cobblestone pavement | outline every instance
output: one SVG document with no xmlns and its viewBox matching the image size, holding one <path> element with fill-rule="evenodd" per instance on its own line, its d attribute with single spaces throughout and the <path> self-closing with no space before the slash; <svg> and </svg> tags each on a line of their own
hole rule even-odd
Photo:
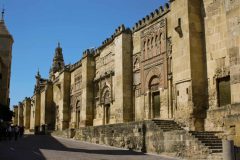
<svg viewBox="0 0 240 160">
<path fill-rule="evenodd" d="M 175 160 L 172 158 L 170 158 L 152 155 L 147 155 L 142 153 L 134 152 L 127 150 L 93 144 L 78 141 L 67 139 L 48 136 L 40 136 L 28 135 L 23 138 L 17 140 L 19 141 L 0 141 L 0 160 Z"/>
</svg>

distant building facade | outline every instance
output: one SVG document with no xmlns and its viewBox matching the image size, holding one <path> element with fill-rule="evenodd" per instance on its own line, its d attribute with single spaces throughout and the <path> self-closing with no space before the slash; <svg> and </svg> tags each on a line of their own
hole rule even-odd
<svg viewBox="0 0 240 160">
<path fill-rule="evenodd" d="M 72 65 L 65 65 L 60 44 L 56 48 L 52 66 L 50 70 L 48 79 L 42 78 L 39 72 L 37 73 L 34 94 L 31 98 L 30 123 L 30 129 L 47 125 L 50 129 L 63 130 L 70 128 L 76 128 L 154 119 L 160 119 L 173 120 L 182 125 L 188 130 L 199 131 L 217 131 L 232 132 L 233 138 L 236 144 L 240 145 L 240 128 L 239 124 L 240 110 L 240 63 L 239 59 L 240 55 L 240 2 L 227 0 L 172 0 L 165 7 L 161 7 L 137 22 L 131 30 L 123 25 L 117 28 L 113 35 L 105 40 L 101 46 L 96 49 L 90 49 L 85 51 L 81 60 Z M 21 113 L 20 107 L 17 113 Z"/>
<path fill-rule="evenodd" d="M 13 123 L 13 125 L 18 125 L 18 107 L 16 104 L 14 107 L 13 105 L 13 109 L 14 115 L 12 119 Z"/>
</svg>

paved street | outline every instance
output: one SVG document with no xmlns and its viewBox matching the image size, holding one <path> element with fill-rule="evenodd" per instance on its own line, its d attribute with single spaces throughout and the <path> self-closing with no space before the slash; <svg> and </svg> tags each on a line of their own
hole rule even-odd
<svg viewBox="0 0 240 160">
<path fill-rule="evenodd" d="M 49 136 L 39 136 L 29 135 L 17 141 L 0 141 L 0 160 L 173 160 L 175 159 L 163 157 L 150 155 L 146 155 L 142 153 L 135 152 L 109 147 L 71 140 L 62 138 L 58 138 Z"/>
</svg>

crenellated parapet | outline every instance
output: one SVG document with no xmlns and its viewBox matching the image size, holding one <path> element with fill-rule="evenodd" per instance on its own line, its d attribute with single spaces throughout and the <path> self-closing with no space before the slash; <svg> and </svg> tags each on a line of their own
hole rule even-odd
<svg viewBox="0 0 240 160">
<path fill-rule="evenodd" d="M 16 109 L 18 108 L 18 105 L 13 105 L 13 108 Z"/>
<path fill-rule="evenodd" d="M 71 65 L 70 66 L 70 70 L 71 72 L 78 68 L 82 66 L 82 59 L 81 59 L 75 63 Z"/>
<path fill-rule="evenodd" d="M 115 38 L 116 37 L 123 33 L 123 32 L 127 33 L 131 33 L 131 30 L 130 29 L 125 27 L 123 23 L 122 25 L 121 25 L 116 29 L 115 30 L 115 31 L 110 37 L 103 41 L 101 47 L 100 45 L 99 49 L 103 48 L 112 42 Z"/>
<path fill-rule="evenodd" d="M 93 56 L 95 52 L 95 49 L 93 48 L 91 49 L 86 49 L 83 53 L 82 59 L 83 59 L 88 56 Z"/>
<path fill-rule="evenodd" d="M 133 28 L 132 26 L 132 32 L 135 32 L 141 29 L 147 25 L 151 23 L 160 17 L 164 16 L 164 15 L 170 11 L 170 8 L 169 3 L 166 3 L 165 6 L 161 6 L 153 12 L 151 12 L 151 13 L 147 15 L 136 23 L 135 24 Z M 171 0 L 170 3 L 172 2 Z"/>
<path fill-rule="evenodd" d="M 29 97 L 25 97 L 24 101 L 30 101 L 32 99 Z"/>
<path fill-rule="evenodd" d="M 95 54 L 94 55 L 95 57 L 99 55 L 101 52 L 100 53 L 100 48 L 96 48 L 98 49 L 95 49 Z"/>
<path fill-rule="evenodd" d="M 23 102 L 18 102 L 18 107 L 22 107 L 23 106 Z"/>
</svg>

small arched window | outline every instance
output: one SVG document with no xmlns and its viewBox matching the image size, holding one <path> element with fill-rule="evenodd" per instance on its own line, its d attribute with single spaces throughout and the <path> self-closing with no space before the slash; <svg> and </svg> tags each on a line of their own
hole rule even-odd
<svg viewBox="0 0 240 160">
<path fill-rule="evenodd" d="M 143 52 L 145 52 L 146 48 L 146 41 L 144 41 L 143 44 Z"/>
<path fill-rule="evenodd" d="M 148 39 L 147 44 L 147 49 L 149 49 L 150 43 L 150 39 Z"/>
<path fill-rule="evenodd" d="M 158 37 L 158 35 L 156 35 L 155 38 L 155 46 L 159 45 L 158 44 L 158 40 L 159 42 Z"/>
<path fill-rule="evenodd" d="M 151 39 L 151 48 L 153 48 L 154 38 L 153 36 Z"/>
</svg>

